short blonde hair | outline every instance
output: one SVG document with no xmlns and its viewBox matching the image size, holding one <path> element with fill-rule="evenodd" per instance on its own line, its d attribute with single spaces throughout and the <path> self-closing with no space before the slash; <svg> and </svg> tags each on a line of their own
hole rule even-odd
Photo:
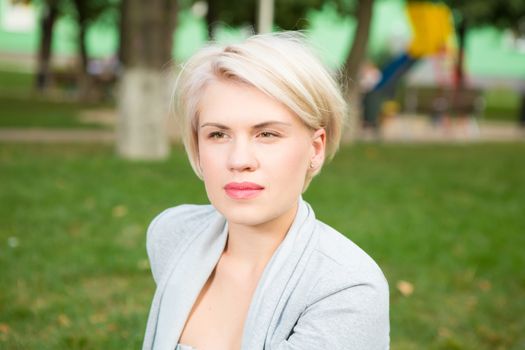
<svg viewBox="0 0 525 350">
<path fill-rule="evenodd" d="M 208 84 L 219 79 L 233 80 L 251 85 L 284 105 L 301 119 L 305 125 L 314 130 L 321 128 L 326 129 L 326 158 L 331 159 L 337 151 L 345 118 L 347 113 L 347 106 L 337 82 L 307 45 L 304 35 L 298 32 L 282 32 L 255 35 L 238 44 L 220 45 L 212 42 L 198 51 L 183 66 L 176 83 L 174 93 L 176 113 L 181 120 L 183 141 L 191 165 L 196 174 L 202 178 L 199 166 L 198 143 L 198 108 L 203 92 Z M 315 174 L 311 174 L 307 178 L 307 185 Z"/>
</svg>

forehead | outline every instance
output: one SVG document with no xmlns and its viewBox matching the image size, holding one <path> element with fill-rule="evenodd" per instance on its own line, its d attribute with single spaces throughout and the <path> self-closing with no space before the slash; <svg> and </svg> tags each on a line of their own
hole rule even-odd
<svg viewBox="0 0 525 350">
<path fill-rule="evenodd" d="M 277 121 L 299 126 L 304 124 L 299 118 L 283 104 L 254 87 L 245 83 L 228 80 L 217 80 L 208 84 L 203 93 L 198 108 L 199 124 L 210 122 L 220 123 L 225 125 L 236 124 L 246 124 L 253 125 L 263 123 L 269 121 Z"/>
</svg>

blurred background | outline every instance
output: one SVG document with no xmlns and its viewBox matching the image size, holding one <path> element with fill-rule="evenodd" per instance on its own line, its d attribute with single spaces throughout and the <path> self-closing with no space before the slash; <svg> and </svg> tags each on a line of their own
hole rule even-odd
<svg viewBox="0 0 525 350">
<path fill-rule="evenodd" d="M 391 349 L 525 349 L 525 334 L 525 174 L 525 0 L 456 1 L 354 0 L 249 0 L 229 1 L 153 0 L 0 0 L 0 349 L 139 349 L 154 288 L 145 251 L 145 229 L 153 217 L 165 208 L 183 203 L 207 203 L 203 185 L 193 174 L 185 156 L 170 109 L 170 94 L 180 64 L 208 40 L 231 43 L 258 32 L 302 30 L 313 48 L 341 81 L 351 112 L 341 151 L 303 195 L 316 210 L 317 216 L 352 239 L 378 261 L 391 285 Z"/>
</svg>

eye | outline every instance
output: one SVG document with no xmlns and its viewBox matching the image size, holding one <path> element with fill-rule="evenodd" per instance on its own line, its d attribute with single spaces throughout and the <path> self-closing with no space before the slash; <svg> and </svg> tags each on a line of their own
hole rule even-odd
<svg viewBox="0 0 525 350">
<path fill-rule="evenodd" d="M 218 131 L 213 131 L 215 132 L 211 132 L 208 136 L 209 139 L 222 139 L 226 137 L 226 134 L 224 132 Z"/>
<path fill-rule="evenodd" d="M 274 132 L 267 131 L 263 131 L 257 135 L 263 138 L 272 138 L 279 137 L 279 134 L 278 134 Z"/>
</svg>

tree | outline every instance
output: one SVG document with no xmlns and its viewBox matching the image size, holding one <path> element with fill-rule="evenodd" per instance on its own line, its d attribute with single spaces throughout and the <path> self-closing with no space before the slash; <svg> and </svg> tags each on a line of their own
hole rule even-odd
<svg viewBox="0 0 525 350">
<path fill-rule="evenodd" d="M 348 132 L 352 139 L 354 138 L 360 126 L 359 122 L 361 119 L 361 95 L 359 87 L 359 72 L 366 55 L 369 38 L 370 25 L 372 17 L 374 0 L 358 0 L 356 15 L 357 24 L 351 48 L 345 61 L 343 73 L 343 79 L 345 90 L 345 95 L 350 106 L 349 124 L 349 128 Z"/>
<path fill-rule="evenodd" d="M 223 0 L 208 0 L 208 11 L 206 16 L 206 20 L 208 28 L 209 38 L 212 39 L 213 27 L 218 23 L 222 22 L 232 26 L 251 26 L 255 31 L 257 19 L 258 0 L 240 0 L 235 2 Z M 305 19 L 308 11 L 314 9 L 320 9 L 325 2 L 322 0 L 282 0 L 274 1 L 274 25 L 284 30 L 293 30 L 304 29 L 308 24 Z"/>
<path fill-rule="evenodd" d="M 520 20 L 525 20 L 525 2 L 518 0 L 490 0 L 486 1 L 464 0 L 447 0 L 445 1 L 455 12 L 455 19 L 458 42 L 458 58 L 455 70 L 456 81 L 456 85 L 461 88 L 464 86 L 464 51 L 466 44 L 466 34 L 469 28 L 472 27 L 487 25 L 495 26 L 506 29 L 507 28 L 517 32 Z"/>
<path fill-rule="evenodd" d="M 53 29 L 59 14 L 58 7 L 58 0 L 47 0 L 42 3 L 42 14 L 40 20 L 40 38 L 38 55 L 37 70 L 35 85 L 38 90 L 41 91 L 45 90 L 48 86 L 50 81 L 51 67 L 51 54 Z"/>
<path fill-rule="evenodd" d="M 498 27 L 504 29 L 510 29 L 515 31 L 519 31 L 520 21 L 525 21 L 525 2 L 521 0 L 487 0 L 483 1 L 471 0 L 443 0 L 457 13 L 457 17 L 466 21 L 471 26 L 478 26 L 489 25 Z"/>
<path fill-rule="evenodd" d="M 74 16 L 78 24 L 78 46 L 80 61 L 80 69 L 83 74 L 87 74 L 88 59 L 89 59 L 87 51 L 86 36 L 90 25 L 91 25 L 96 21 L 107 11 L 117 6 L 117 1 L 107 0 L 70 0 L 74 8 Z"/>
<path fill-rule="evenodd" d="M 371 19 L 372 19 L 373 4 L 373 0 L 358 0 L 356 17 L 357 23 L 352 45 L 344 65 L 344 74 L 346 82 L 348 94 L 354 87 L 358 88 L 357 84 L 359 71 L 363 61 L 366 56 L 366 52 L 368 43 Z"/>
<path fill-rule="evenodd" d="M 166 127 L 166 121 L 168 101 L 167 96 L 168 87 L 166 74 L 163 68 L 171 61 L 172 42 L 173 32 L 176 24 L 177 8 L 177 0 L 151 0 L 147 2 L 139 0 L 123 0 L 121 5 L 123 45 L 121 47 L 121 55 L 124 63 L 120 86 L 118 101 L 119 118 L 117 124 L 117 153 L 125 158 L 136 159 L 161 159 L 167 157 L 169 153 L 169 145 Z"/>
<path fill-rule="evenodd" d="M 81 97 L 89 89 L 87 70 L 89 60 L 86 43 L 86 36 L 90 26 L 109 10 L 114 9 L 119 0 L 43 0 L 36 3 L 41 6 L 40 33 L 40 38 L 36 80 L 36 86 L 38 90 L 43 91 L 48 87 L 51 74 L 51 62 L 53 31 L 56 20 L 63 16 L 68 16 L 74 18 L 78 25 L 78 49 L 79 57 L 78 82 L 81 87 Z"/>
<path fill-rule="evenodd" d="M 303 0 L 299 1 L 289 0 L 281 0 L 279 1 L 275 0 L 275 16 L 274 21 L 276 26 L 285 30 L 298 30 L 305 29 L 308 25 L 306 19 L 308 11 L 315 10 L 320 10 L 326 1 L 320 0 Z"/>
<path fill-rule="evenodd" d="M 464 88 L 464 55 L 466 44 L 466 34 L 469 28 L 487 25 L 494 26 L 504 29 L 509 29 L 518 34 L 521 25 L 525 22 L 525 1 L 521 0 L 487 0 L 483 1 L 471 0 L 444 0 L 455 12 L 456 31 L 458 42 L 458 57 L 455 67 L 455 85 L 459 94 Z M 523 124 L 525 125 L 525 106 L 522 106 L 521 111 L 520 120 L 524 120 Z M 525 104 L 525 94 L 522 98 L 523 104 Z"/>
<path fill-rule="evenodd" d="M 232 26 L 243 26 L 248 25 L 255 29 L 256 16 L 256 0 L 239 0 L 235 2 L 224 0 L 207 0 L 208 8 L 206 18 L 209 39 L 212 40 L 213 38 L 214 27 L 219 23 L 226 23 Z"/>
<path fill-rule="evenodd" d="M 89 27 L 98 20 L 104 14 L 108 11 L 114 9 L 117 5 L 117 0 L 69 0 L 74 10 L 73 15 L 77 22 L 78 26 L 78 50 L 79 62 L 78 75 L 79 95 L 81 99 L 86 99 L 90 93 L 96 88 L 92 83 L 88 73 L 89 56 L 88 54 L 86 40 Z"/>
</svg>

